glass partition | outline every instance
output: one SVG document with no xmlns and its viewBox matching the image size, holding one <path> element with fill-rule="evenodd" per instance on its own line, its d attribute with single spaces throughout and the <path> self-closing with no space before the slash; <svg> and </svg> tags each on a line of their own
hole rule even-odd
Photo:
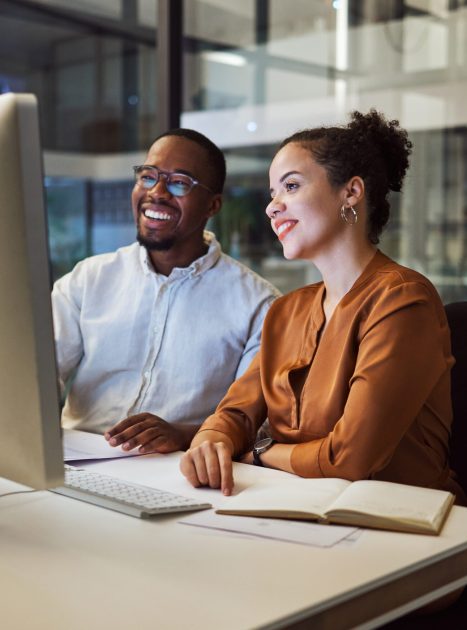
<svg viewBox="0 0 467 630">
<path fill-rule="evenodd" d="M 184 2 L 182 125 L 204 132 L 226 151 L 229 172 L 223 211 L 211 223 L 226 251 L 254 267 L 285 291 L 318 278 L 317 272 L 305 261 L 285 261 L 263 213 L 268 199 L 268 166 L 278 143 L 288 134 L 303 127 L 344 122 L 352 109 L 378 108 L 407 128 L 416 147 L 403 193 L 392 197 L 393 215 L 380 247 L 399 261 L 420 270 L 432 279 L 445 301 L 467 299 L 466 258 L 466 170 L 467 114 L 463 99 L 467 89 L 467 5 L 463 0 L 235 0 L 190 0 Z M 39 97 L 55 275 L 65 272 L 79 257 L 112 249 L 135 239 L 129 200 L 132 164 L 140 163 L 158 130 L 156 40 L 158 3 L 154 0 L 4 0 L 0 5 L 0 91 L 31 91 Z"/>
<path fill-rule="evenodd" d="M 110 250 L 134 240 L 135 233 L 128 195 L 122 212 L 121 188 L 127 193 L 133 164 L 152 142 L 157 130 L 156 67 L 155 51 L 157 3 L 153 0 L 40 0 L 24 2 L 4 0 L 0 6 L 0 92 L 33 92 L 40 103 L 41 131 L 44 154 L 51 254 L 54 279 L 69 270 L 78 260 L 90 254 Z"/>
<path fill-rule="evenodd" d="M 185 31 L 188 44 L 185 55 L 185 84 L 183 125 L 203 131 L 227 151 L 229 173 L 225 206 L 214 226 L 227 250 L 252 265 L 286 291 L 318 277 L 306 262 L 286 262 L 262 215 L 268 199 L 268 165 L 278 143 L 287 135 L 303 127 L 344 122 L 351 110 L 375 107 L 407 128 L 416 148 L 403 193 L 392 197 L 392 218 L 381 242 L 381 249 L 402 263 L 418 269 L 433 279 L 444 300 L 467 299 L 466 252 L 466 164 L 467 114 L 463 96 L 467 91 L 467 3 L 444 0 L 389 0 L 385 2 L 346 0 L 323 1 L 313 0 L 246 0 L 239 2 L 196 0 L 190 3 L 185 18 Z"/>
</svg>

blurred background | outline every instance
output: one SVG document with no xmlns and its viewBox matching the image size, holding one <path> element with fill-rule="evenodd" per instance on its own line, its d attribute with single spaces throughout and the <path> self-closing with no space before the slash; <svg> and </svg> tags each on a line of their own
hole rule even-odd
<svg viewBox="0 0 467 630">
<path fill-rule="evenodd" d="M 268 166 L 279 141 L 300 127 L 345 122 L 350 110 L 377 108 L 409 130 L 415 149 L 403 194 L 392 195 L 393 216 L 380 244 L 383 251 L 403 264 L 416 268 L 432 280 L 446 303 L 467 297 L 467 0 L 165 0 L 0 0 L 0 92 L 32 92 L 39 98 L 45 169 L 51 255 L 54 279 L 69 270 L 80 258 L 131 243 L 135 236 L 130 204 L 133 165 L 141 163 L 154 138 L 170 126 L 190 127 L 205 133 L 227 153 L 228 175 L 224 207 L 210 226 L 227 252 L 246 263 L 285 292 L 320 278 L 313 266 L 306 261 L 286 261 L 263 213 L 269 197 Z"/>
</svg>

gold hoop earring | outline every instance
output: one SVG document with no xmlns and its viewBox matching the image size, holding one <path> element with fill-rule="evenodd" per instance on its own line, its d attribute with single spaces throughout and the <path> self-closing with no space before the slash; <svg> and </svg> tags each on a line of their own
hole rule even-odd
<svg viewBox="0 0 467 630">
<path fill-rule="evenodd" d="M 350 225 L 355 225 L 358 220 L 358 214 L 356 209 L 352 206 L 347 207 L 344 205 L 342 205 L 340 212 L 341 217 L 343 221 Z"/>
</svg>

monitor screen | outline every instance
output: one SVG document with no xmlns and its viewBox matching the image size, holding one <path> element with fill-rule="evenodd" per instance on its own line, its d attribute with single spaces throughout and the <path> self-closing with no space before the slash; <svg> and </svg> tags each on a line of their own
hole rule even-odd
<svg viewBox="0 0 467 630">
<path fill-rule="evenodd" d="M 32 94 L 0 94 L 0 213 L 1 219 L 0 248 L 0 437 L 2 448 L 0 459 L 0 475 L 33 488 L 44 488 L 57 486 L 63 483 L 63 460 L 60 430 L 60 410 L 50 295 L 50 273 L 43 182 L 42 159 L 39 131 L 37 100 Z"/>
</svg>

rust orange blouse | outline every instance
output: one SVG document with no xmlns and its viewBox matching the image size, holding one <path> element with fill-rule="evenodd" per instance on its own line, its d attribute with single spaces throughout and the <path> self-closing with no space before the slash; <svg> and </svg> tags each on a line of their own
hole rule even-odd
<svg viewBox="0 0 467 630">
<path fill-rule="evenodd" d="M 451 476 L 448 463 L 448 442 L 452 417 L 450 393 L 450 370 L 454 362 L 450 348 L 450 334 L 442 303 L 432 284 L 420 274 L 399 265 L 378 251 L 348 293 L 341 299 L 323 333 L 325 319 L 322 305 L 325 291 L 323 283 L 306 286 L 276 300 L 271 307 L 264 324 L 260 351 L 245 374 L 233 384 L 213 415 L 206 420 L 199 431 L 213 429 L 229 434 L 237 456 L 251 448 L 260 425 L 268 417 L 273 438 L 282 443 L 296 444 L 290 457 L 294 473 L 304 477 L 337 477 L 353 480 L 369 478 L 451 490 L 461 498 L 461 491 Z"/>
</svg>

